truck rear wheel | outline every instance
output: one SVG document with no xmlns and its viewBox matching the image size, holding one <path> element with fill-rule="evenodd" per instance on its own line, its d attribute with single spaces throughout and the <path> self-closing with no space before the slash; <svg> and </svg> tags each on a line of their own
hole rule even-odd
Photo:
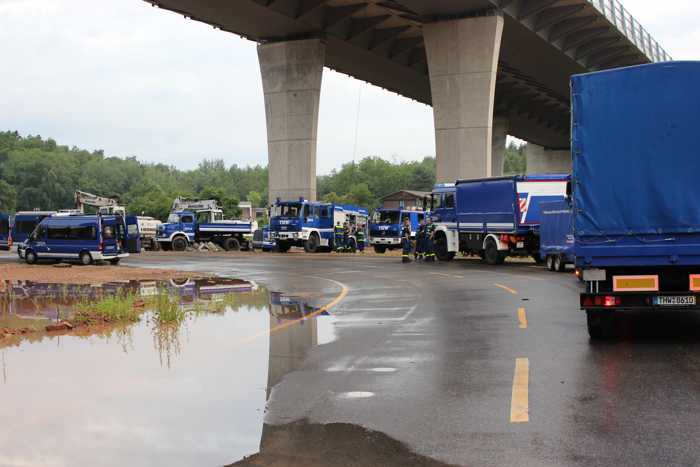
<svg viewBox="0 0 700 467">
<path fill-rule="evenodd" d="M 601 310 L 587 310 L 587 325 L 590 338 L 595 340 L 610 339 L 615 337 L 615 329 L 614 316 L 609 311 Z"/>
<path fill-rule="evenodd" d="M 387 247 L 383 245 L 374 245 L 374 249 L 375 253 L 379 254 L 383 254 L 386 253 Z"/>
<path fill-rule="evenodd" d="M 486 243 L 484 254 L 484 258 L 487 264 L 492 265 L 498 265 L 502 264 L 505 260 L 505 255 L 499 252 L 495 241 L 491 238 L 489 238 Z"/>
<path fill-rule="evenodd" d="M 227 251 L 239 251 L 240 249 L 240 243 L 237 239 L 232 237 L 227 237 L 229 238 L 224 239 L 222 246 Z"/>
<path fill-rule="evenodd" d="M 310 253 L 318 253 L 320 245 L 320 241 L 318 235 L 313 232 L 309 237 L 309 239 L 305 242 L 304 247 L 305 252 Z"/>
<path fill-rule="evenodd" d="M 172 249 L 175 251 L 182 252 L 180 251 L 185 251 L 187 247 L 187 241 L 185 238 L 181 237 L 176 237 L 172 242 Z"/>
<path fill-rule="evenodd" d="M 565 263 L 560 255 L 557 255 L 554 260 L 554 270 L 557 272 L 565 272 L 566 267 Z"/>
<path fill-rule="evenodd" d="M 546 269 L 550 271 L 554 271 L 554 259 L 552 255 L 548 255 L 546 256 L 545 265 Z"/>
</svg>

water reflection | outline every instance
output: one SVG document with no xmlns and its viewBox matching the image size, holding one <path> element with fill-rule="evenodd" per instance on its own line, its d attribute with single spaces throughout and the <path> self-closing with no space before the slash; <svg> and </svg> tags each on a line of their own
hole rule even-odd
<svg viewBox="0 0 700 467">
<path fill-rule="evenodd" d="M 0 419 L 14 422 L 0 426 L 0 465 L 44 466 L 49 465 L 221 465 L 260 451 L 264 409 L 271 387 L 277 385 L 287 373 L 299 368 L 310 348 L 333 339 L 331 317 L 295 298 L 260 288 L 247 281 L 200 279 L 174 283 L 146 282 L 111 283 L 98 286 L 58 286 L 26 282 L 5 284 L 0 294 L 0 321 L 12 319 L 55 319 L 72 315 L 71 304 L 81 297 L 92 300 L 129 290 L 141 296 L 154 295 L 165 286 L 189 312 L 180 324 L 159 325 L 147 311 L 138 323 L 97 329 L 78 329 L 66 335 L 29 334 L 17 339 L 0 339 L 0 362 L 2 369 Z"/>
</svg>

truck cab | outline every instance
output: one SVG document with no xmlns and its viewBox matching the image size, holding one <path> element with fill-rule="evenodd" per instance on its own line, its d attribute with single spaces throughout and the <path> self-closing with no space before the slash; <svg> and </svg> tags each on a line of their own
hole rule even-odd
<svg viewBox="0 0 700 467">
<path fill-rule="evenodd" d="M 416 233 L 422 220 L 424 219 L 426 214 L 422 211 L 401 209 L 402 208 L 382 208 L 374 211 L 369 227 L 369 242 L 373 247 L 376 253 L 383 254 L 388 250 L 401 249 L 401 235 L 403 219 L 408 218 L 411 225 L 411 238 L 415 238 Z"/>
<path fill-rule="evenodd" d="M 171 212 L 166 223 L 161 224 L 158 228 L 157 233 L 157 239 L 163 248 L 167 250 L 172 248 L 177 251 L 182 251 L 186 249 L 187 245 L 195 242 L 196 214 L 190 211 Z"/>
<path fill-rule="evenodd" d="M 331 251 L 334 247 L 334 226 L 339 223 L 343 225 L 346 221 L 354 229 L 367 229 L 368 210 L 350 205 L 338 205 L 320 202 L 310 202 L 302 198 L 293 201 L 287 201 L 277 200 L 271 210 L 270 227 L 271 240 L 275 241 L 279 252 L 285 252 L 294 246 L 304 248 L 306 252 L 314 253 L 324 251 Z M 354 241 L 352 234 L 350 241 Z"/>
</svg>

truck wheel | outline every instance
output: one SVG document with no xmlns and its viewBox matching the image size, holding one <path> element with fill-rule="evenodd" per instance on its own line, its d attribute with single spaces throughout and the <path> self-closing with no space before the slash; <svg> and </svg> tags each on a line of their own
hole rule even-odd
<svg viewBox="0 0 700 467">
<path fill-rule="evenodd" d="M 554 259 L 552 255 L 548 255 L 546 256 L 545 265 L 546 269 L 550 271 L 554 271 L 555 269 L 554 263 Z"/>
<path fill-rule="evenodd" d="M 81 264 L 86 266 L 92 264 L 93 260 L 89 252 L 85 251 L 83 251 L 79 256 L 79 260 Z"/>
<path fill-rule="evenodd" d="M 455 252 L 449 252 L 447 246 L 447 240 L 444 234 L 439 234 L 435 242 L 435 252 L 438 260 L 443 261 L 449 261 L 453 260 L 456 254 Z"/>
<path fill-rule="evenodd" d="M 115 265 L 115 266 L 119 264 L 120 260 L 120 258 L 112 258 L 114 259 L 110 259 L 109 262 L 111 265 Z"/>
<path fill-rule="evenodd" d="M 318 237 L 319 236 L 314 233 L 312 233 L 309 237 L 309 239 L 305 242 L 304 247 L 305 252 L 310 253 L 316 253 L 319 251 L 320 241 Z"/>
<path fill-rule="evenodd" d="M 180 251 L 185 251 L 187 247 L 187 241 L 185 238 L 181 237 L 176 237 L 172 242 L 172 249 L 175 251 L 182 252 Z"/>
<path fill-rule="evenodd" d="M 25 259 L 26 263 L 31 265 L 36 263 L 37 261 L 37 256 L 33 251 L 29 250 L 25 252 Z"/>
<path fill-rule="evenodd" d="M 557 255 L 554 260 L 554 270 L 557 272 L 564 272 L 566 268 L 565 269 L 565 264 L 562 259 L 561 256 Z"/>
<path fill-rule="evenodd" d="M 484 258 L 487 264 L 492 265 L 498 265 L 503 264 L 505 259 L 505 255 L 501 254 L 498 250 L 496 243 L 492 238 L 489 238 L 486 243 L 484 254 Z"/>
<path fill-rule="evenodd" d="M 614 316 L 609 311 L 593 310 L 587 310 L 587 323 L 589 335 L 590 338 L 595 340 L 608 339 L 615 337 Z"/>
<path fill-rule="evenodd" d="M 386 246 L 382 245 L 374 245 L 374 249 L 375 253 L 379 254 L 383 254 L 386 252 L 387 248 Z"/>
<path fill-rule="evenodd" d="M 240 249 L 240 243 L 237 239 L 232 237 L 227 237 L 223 242 L 223 248 L 227 251 L 239 251 Z"/>
<path fill-rule="evenodd" d="M 277 252 L 281 253 L 285 253 L 288 252 L 291 247 L 292 246 L 286 243 L 281 243 L 281 242 L 277 244 L 276 248 Z"/>
</svg>

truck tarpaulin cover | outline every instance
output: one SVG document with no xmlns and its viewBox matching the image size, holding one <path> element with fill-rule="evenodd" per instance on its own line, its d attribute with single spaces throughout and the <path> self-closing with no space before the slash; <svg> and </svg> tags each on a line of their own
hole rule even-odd
<svg viewBox="0 0 700 467">
<path fill-rule="evenodd" d="M 576 212 L 575 227 L 579 236 L 700 233 L 700 138 L 700 62 L 669 62 L 573 76 L 571 81 L 573 114 L 572 136 L 574 195 Z"/>
</svg>

